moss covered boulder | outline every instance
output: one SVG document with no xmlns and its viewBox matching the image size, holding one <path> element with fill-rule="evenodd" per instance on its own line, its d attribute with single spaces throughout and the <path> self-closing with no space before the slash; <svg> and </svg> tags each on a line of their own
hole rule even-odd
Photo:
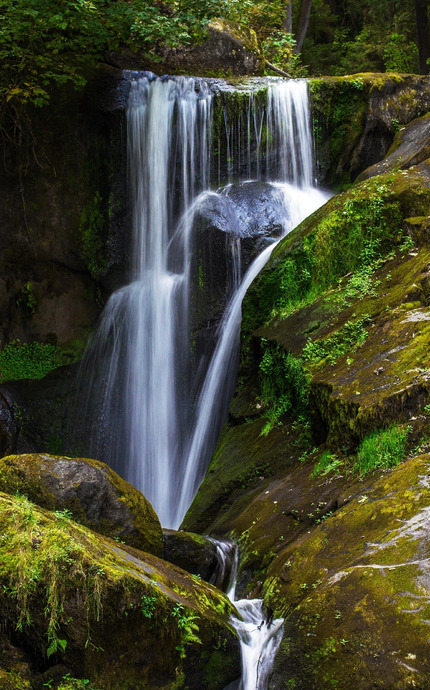
<svg viewBox="0 0 430 690">
<path fill-rule="evenodd" d="M 0 567 L 2 630 L 15 646 L 24 650 L 30 671 L 30 687 L 41 687 L 57 678 L 59 665 L 63 675 L 89 680 L 99 690 L 115 688 L 127 690 L 180 687 L 221 689 L 240 675 L 239 648 L 237 638 L 227 622 L 234 609 L 225 596 L 213 587 L 156 557 L 120 544 L 73 521 L 65 511 L 53 513 L 33 505 L 27 498 L 0 494 Z M 5 667 L 3 674 L 11 674 L 13 669 Z"/>
<path fill-rule="evenodd" d="M 193 533 L 168 529 L 163 529 L 163 536 L 164 549 L 163 556 L 165 560 L 174 564 L 189 572 L 215 584 L 218 567 L 217 549 L 215 543 L 206 537 Z"/>
<path fill-rule="evenodd" d="M 318 175 L 321 180 L 338 188 L 350 183 L 365 169 L 379 162 L 387 153 L 399 128 L 430 110 L 430 79 L 425 76 L 401 74 L 379 74 L 365 73 L 338 77 L 325 77 L 310 80 L 311 96 L 315 125 L 316 142 L 318 153 Z"/>
<path fill-rule="evenodd" d="M 160 45 L 156 48 L 158 54 L 156 59 L 152 61 L 145 55 L 134 52 L 127 48 L 120 53 L 113 53 L 108 56 L 109 63 L 122 69 L 151 70 L 158 74 L 190 74 L 207 77 L 223 77 L 253 75 L 259 75 L 263 73 L 264 66 L 256 35 L 254 31 L 235 22 L 221 19 L 214 19 L 208 24 L 206 35 L 202 41 L 192 45 L 170 48 Z"/>
<path fill-rule="evenodd" d="M 0 459 L 0 490 L 13 494 L 18 493 L 26 496 L 35 503 L 50 510 L 63 511 L 81 523 L 102 534 L 126 543 L 131 546 L 158 556 L 163 556 L 163 540 L 161 526 L 152 506 L 136 488 L 119 477 L 113 470 L 103 463 L 96 460 L 62 457 L 45 454 L 24 454 L 8 456 Z"/>
<path fill-rule="evenodd" d="M 383 474 L 372 482 L 363 485 L 360 493 L 349 497 L 347 503 L 334 514 L 303 535 L 299 541 L 280 552 L 268 573 L 265 601 L 286 617 L 285 632 L 271 687 L 281 688 L 354 687 L 361 689 L 379 687 L 383 688 L 428 687 L 430 680 L 430 662 L 428 654 L 429 546 L 429 455 L 422 455 L 401 465 L 390 474 Z"/>
</svg>

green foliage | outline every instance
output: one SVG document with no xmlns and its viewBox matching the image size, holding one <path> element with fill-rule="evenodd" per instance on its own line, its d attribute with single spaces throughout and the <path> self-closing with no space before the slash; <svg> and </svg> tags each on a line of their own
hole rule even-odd
<svg viewBox="0 0 430 690">
<path fill-rule="evenodd" d="M 157 601 L 156 597 L 148 595 L 143 595 L 141 598 L 141 602 L 140 609 L 143 616 L 149 619 L 153 617 L 155 611 L 156 601 Z"/>
<path fill-rule="evenodd" d="M 411 430 L 411 426 L 395 426 L 388 429 L 377 431 L 373 431 L 364 438 L 359 447 L 354 468 L 360 475 L 365 475 L 376 469 L 395 467 L 406 458 L 407 444 L 407 436 Z"/>
<path fill-rule="evenodd" d="M 259 368 L 259 381 L 262 401 L 267 408 L 265 414 L 269 420 L 262 432 L 265 436 L 281 416 L 289 412 L 296 416 L 307 414 L 307 404 L 308 382 L 301 365 L 300 360 L 284 350 L 280 346 L 261 339 L 263 350 Z"/>
<path fill-rule="evenodd" d="M 308 340 L 303 350 L 303 360 L 313 366 L 317 366 L 326 363 L 334 364 L 338 358 L 350 351 L 354 351 L 358 347 L 364 342 L 368 335 L 365 327 L 370 321 L 369 316 L 366 315 L 354 321 L 350 321 L 332 335 L 320 340 Z"/>
<path fill-rule="evenodd" d="M 418 68 L 414 3 L 410 0 L 382 0 L 376 4 L 373 0 L 363 0 L 359 3 L 349 0 L 339 3 L 328 3 L 323 0 L 313 0 L 310 27 L 302 52 L 304 63 L 309 64 L 312 74 L 328 74 L 335 75 L 387 71 L 415 72 Z"/>
<path fill-rule="evenodd" d="M 295 46 L 296 42 L 292 34 L 279 30 L 273 32 L 266 38 L 262 44 L 262 49 L 266 59 L 276 66 L 286 71 L 293 77 L 302 77 L 307 75 L 307 70 L 301 64 L 301 56 L 295 53 Z"/>
<path fill-rule="evenodd" d="M 23 306 L 32 313 L 37 305 L 37 300 L 34 295 L 32 285 L 28 281 L 20 291 L 19 295 L 16 300 L 16 304 Z"/>
<path fill-rule="evenodd" d="M 61 365 L 60 349 L 53 345 L 36 342 L 30 343 L 21 343 L 18 339 L 6 345 L 0 352 L 0 381 L 27 379 L 39 379 L 43 377 L 52 370 Z"/>
<path fill-rule="evenodd" d="M 201 640 L 197 635 L 199 628 L 195 621 L 199 619 L 199 617 L 190 611 L 186 611 L 182 605 L 178 604 L 173 607 L 172 615 L 176 621 L 180 634 L 180 641 L 176 648 L 180 653 L 181 659 L 186 657 L 186 646 L 190 644 L 201 644 Z"/>
<path fill-rule="evenodd" d="M 389 38 L 384 51 L 384 63 L 385 67 L 388 72 L 397 72 L 412 73 L 416 71 L 418 63 L 418 49 L 416 43 L 407 40 L 404 35 L 397 33 L 393 33 Z"/>
<path fill-rule="evenodd" d="M 327 450 L 322 453 L 322 454 L 319 460 L 315 465 L 310 477 L 315 477 L 321 475 L 323 476 L 336 469 L 341 465 L 342 465 L 342 461 L 334 454 Z"/>
</svg>

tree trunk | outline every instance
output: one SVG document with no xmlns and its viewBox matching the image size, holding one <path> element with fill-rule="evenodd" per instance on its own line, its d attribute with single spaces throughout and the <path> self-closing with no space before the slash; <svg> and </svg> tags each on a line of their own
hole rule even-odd
<svg viewBox="0 0 430 690">
<path fill-rule="evenodd" d="M 296 33 L 296 38 L 295 53 L 297 54 L 301 51 L 303 44 L 307 31 L 309 22 L 312 0 L 301 0 L 300 11 L 297 30 Z M 417 2 L 421 0 L 416 0 Z"/>
<path fill-rule="evenodd" d="M 283 27 L 286 32 L 291 34 L 292 32 L 292 0 L 287 0 L 286 14 L 283 23 Z"/>
<path fill-rule="evenodd" d="M 419 62 L 419 74 L 429 74 L 429 67 L 427 64 L 427 60 L 430 56 L 429 33 L 427 0 L 414 0 L 416 16 L 416 28 Z"/>
</svg>

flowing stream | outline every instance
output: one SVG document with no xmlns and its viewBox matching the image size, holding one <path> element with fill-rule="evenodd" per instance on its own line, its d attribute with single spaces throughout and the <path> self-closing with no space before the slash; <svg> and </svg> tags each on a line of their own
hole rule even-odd
<svg viewBox="0 0 430 690">
<path fill-rule="evenodd" d="M 311 134 L 306 82 L 275 80 L 269 83 L 266 106 L 258 109 L 250 92 L 243 126 L 225 122 L 228 160 L 227 181 L 236 183 L 217 191 L 209 191 L 214 179 L 222 174 L 212 160 L 214 90 L 209 81 L 187 77 L 158 78 L 134 74 L 131 79 L 127 118 L 128 164 L 133 237 L 132 264 L 129 283 L 111 295 L 85 360 L 85 382 L 97 421 L 91 454 L 105 461 L 144 493 L 156 510 L 163 526 L 178 528 L 204 476 L 233 391 L 242 300 L 246 290 L 269 257 L 276 241 L 267 239 L 263 250 L 247 269 L 242 260 L 241 229 L 243 214 L 237 213 L 237 178 L 242 170 L 256 175 L 263 170 L 267 187 L 280 207 L 280 234 L 284 235 L 326 200 L 326 195 L 313 186 Z M 197 215 L 208 200 L 221 208 L 230 242 L 230 298 L 217 330 L 212 358 L 197 379 L 191 353 L 190 300 L 196 287 L 192 283 L 193 242 Z M 246 145 L 233 145 L 237 126 L 236 142 L 247 141 Z M 248 213 L 249 224 L 256 223 L 252 213 Z M 230 231 L 236 222 L 237 234 Z M 239 162 L 235 173 L 235 155 Z M 243 182 L 240 193 L 247 189 Z"/>
<path fill-rule="evenodd" d="M 226 573 L 230 573 L 226 593 L 235 606 L 242 619 L 233 617 L 231 621 L 239 636 L 241 647 L 241 656 L 242 676 L 240 680 L 229 685 L 225 690 L 266 690 L 276 653 L 282 639 L 283 629 L 283 619 L 273 619 L 266 616 L 263 610 L 263 603 L 261 599 L 242 599 L 236 600 L 235 590 L 238 567 L 238 547 L 233 543 L 212 539 L 217 548 L 219 564 L 218 578 L 225 581 Z"/>
</svg>

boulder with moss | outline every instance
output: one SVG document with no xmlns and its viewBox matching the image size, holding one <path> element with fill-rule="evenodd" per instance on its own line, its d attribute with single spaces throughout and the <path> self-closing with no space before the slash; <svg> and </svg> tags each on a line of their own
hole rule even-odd
<svg viewBox="0 0 430 690">
<path fill-rule="evenodd" d="M 82 524 L 100 533 L 128 544 L 133 547 L 159 556 L 163 556 L 163 537 L 160 523 L 150 503 L 137 489 L 117 475 L 112 469 L 102 462 L 90 459 L 61 457 L 45 454 L 24 454 L 4 457 L 0 459 L 0 490 L 12 494 L 18 493 L 26 496 L 36 504 L 49 510 L 64 511 Z"/>
<path fill-rule="evenodd" d="M 73 521 L 65 511 L 53 513 L 36 506 L 26 498 L 0 494 L 0 601 L 4 630 L 15 646 L 24 650 L 31 673 L 31 687 L 40 687 L 58 678 L 59 664 L 63 675 L 88 680 L 99 690 L 120 687 L 129 690 L 182 687 L 220 689 L 240 675 L 239 642 L 228 621 L 234 609 L 228 599 L 218 590 L 157 557 L 118 543 Z"/>
<path fill-rule="evenodd" d="M 402 127 L 430 110 L 430 79 L 424 76 L 401 74 L 379 74 L 365 73 L 338 77 L 325 77 L 310 80 L 311 98 L 315 124 L 315 133 L 318 152 L 318 175 L 320 180 L 338 188 L 351 183 L 363 170 L 377 163 L 387 155 L 396 133 Z"/>
<path fill-rule="evenodd" d="M 121 53 L 110 53 L 107 57 L 109 63 L 122 69 L 151 70 L 159 74 L 189 74 L 206 77 L 227 77 L 263 74 L 264 66 L 256 35 L 254 31 L 235 22 L 221 19 L 213 19 L 207 26 L 206 37 L 199 43 L 172 48 L 161 46 L 157 47 L 157 60 L 151 61 L 148 57 L 132 51 L 126 47 Z"/>
</svg>

